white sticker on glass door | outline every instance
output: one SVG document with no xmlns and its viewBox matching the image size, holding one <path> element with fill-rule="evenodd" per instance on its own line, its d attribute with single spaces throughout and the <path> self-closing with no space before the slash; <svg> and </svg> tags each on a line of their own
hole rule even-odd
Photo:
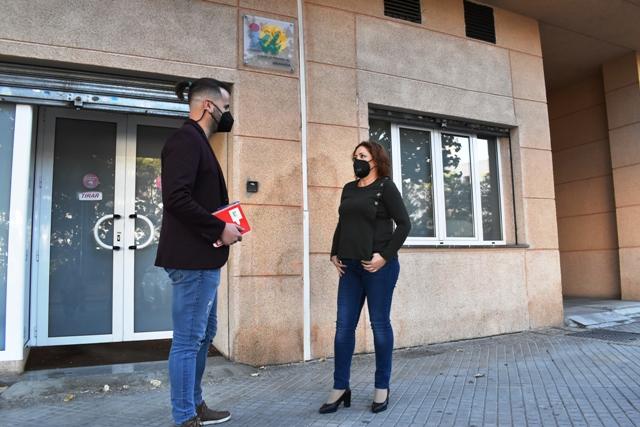
<svg viewBox="0 0 640 427">
<path fill-rule="evenodd" d="M 101 201 L 102 199 L 102 192 L 94 191 L 90 191 L 92 192 L 79 192 L 78 195 L 78 200 L 83 201 Z"/>
</svg>

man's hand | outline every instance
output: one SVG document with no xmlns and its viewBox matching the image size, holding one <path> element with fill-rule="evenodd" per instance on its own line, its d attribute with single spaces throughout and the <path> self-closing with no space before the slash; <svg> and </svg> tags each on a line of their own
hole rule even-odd
<svg viewBox="0 0 640 427">
<path fill-rule="evenodd" d="M 377 272 L 380 269 L 386 264 L 386 260 L 378 253 L 374 253 L 372 259 L 369 261 L 362 261 L 363 268 L 367 271 L 373 273 Z"/>
<path fill-rule="evenodd" d="M 338 255 L 335 255 L 331 257 L 331 261 L 334 265 L 338 271 L 340 277 L 344 274 L 344 270 L 346 267 L 339 259 L 337 256 Z"/>
<path fill-rule="evenodd" d="M 237 242 L 242 240 L 242 235 L 240 234 L 244 231 L 243 227 L 237 225 L 232 223 L 227 223 L 220 237 L 220 241 L 225 245 L 229 246 L 234 244 Z"/>
</svg>

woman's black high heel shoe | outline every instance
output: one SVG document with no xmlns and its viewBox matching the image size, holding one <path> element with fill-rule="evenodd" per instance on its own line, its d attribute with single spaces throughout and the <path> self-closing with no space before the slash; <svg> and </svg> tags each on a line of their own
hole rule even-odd
<svg viewBox="0 0 640 427">
<path fill-rule="evenodd" d="M 319 413 L 323 414 L 336 412 L 341 403 L 344 403 L 344 407 L 346 408 L 350 407 L 351 403 L 351 389 L 346 389 L 342 396 L 332 403 L 327 403 L 323 404 L 321 408 L 319 409 Z"/>
<path fill-rule="evenodd" d="M 373 413 L 377 413 L 385 411 L 387 409 L 389 401 L 390 390 L 388 387 L 387 392 L 387 396 L 384 402 L 380 403 L 373 402 L 372 405 L 371 409 Z"/>
</svg>

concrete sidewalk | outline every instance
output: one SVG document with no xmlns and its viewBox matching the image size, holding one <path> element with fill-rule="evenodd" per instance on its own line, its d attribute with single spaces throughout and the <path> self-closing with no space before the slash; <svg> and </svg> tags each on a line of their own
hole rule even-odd
<svg viewBox="0 0 640 427">
<path fill-rule="evenodd" d="M 223 361 L 208 374 L 205 383 L 205 397 L 210 407 L 232 410 L 233 419 L 226 426 L 432 426 L 530 425 L 627 426 L 640 425 L 640 322 L 602 330 L 573 331 L 566 329 L 554 329 L 430 346 L 395 352 L 389 411 L 376 415 L 369 411 L 373 387 L 374 358 L 371 354 L 354 358 L 352 381 L 353 399 L 351 408 L 340 408 L 336 414 L 321 415 L 316 412 L 332 385 L 332 360 L 268 368 L 260 370 Z M 16 393 L 10 387 L 0 399 L 1 424 L 10 426 L 171 426 L 166 380 L 156 388 L 149 383 L 149 378 L 126 372 L 116 376 L 109 392 L 98 391 L 98 383 L 94 381 L 85 393 L 79 380 L 72 400 L 64 402 L 65 390 L 52 391 L 47 398 Z M 129 378 L 134 384 L 123 390 Z"/>
<path fill-rule="evenodd" d="M 600 328 L 616 326 L 635 322 L 640 315 L 640 301 L 629 301 L 604 299 L 582 298 L 564 298 L 564 307 L 565 325 L 569 327 L 596 328 Z"/>
</svg>

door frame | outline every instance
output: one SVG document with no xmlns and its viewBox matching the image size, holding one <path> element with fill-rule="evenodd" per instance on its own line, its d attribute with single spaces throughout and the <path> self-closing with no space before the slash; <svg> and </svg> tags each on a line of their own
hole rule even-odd
<svg viewBox="0 0 640 427">
<path fill-rule="evenodd" d="M 137 135 L 137 126 L 144 125 L 179 128 L 184 123 L 182 119 L 136 115 L 114 112 L 78 110 L 44 106 L 40 110 L 38 122 L 33 224 L 33 243 L 31 293 L 34 297 L 31 312 L 30 341 L 32 345 L 41 346 L 162 339 L 172 339 L 172 331 L 134 332 L 135 283 L 135 253 L 129 247 L 135 244 L 135 218 L 129 218 L 130 214 L 135 212 Z M 114 246 L 118 232 L 122 236 L 121 241 L 116 244 L 123 249 L 113 252 L 112 334 L 54 337 L 48 337 L 51 218 L 56 119 L 61 117 L 73 119 L 116 123 L 114 214 L 120 214 L 122 219 L 113 222 Z"/>
<path fill-rule="evenodd" d="M 137 126 L 144 125 L 179 128 L 184 122 L 183 120 L 163 117 L 153 117 L 138 115 L 127 115 L 126 174 L 125 210 L 123 215 L 125 227 L 123 250 L 126 254 L 124 261 L 123 281 L 124 285 L 123 314 L 123 341 L 128 341 L 162 339 L 171 339 L 173 335 L 171 331 L 141 332 L 135 332 L 135 252 L 128 248 L 135 244 L 135 227 L 136 219 L 128 216 L 135 212 L 136 190 L 135 186 L 136 178 L 137 138 Z"/>
<path fill-rule="evenodd" d="M 116 136 L 114 202 L 114 215 L 124 211 L 126 136 L 126 116 L 122 114 L 92 111 L 82 111 L 60 108 L 42 108 L 40 113 L 38 138 L 35 199 L 34 214 L 34 228 L 38 232 L 34 234 L 35 261 L 32 270 L 32 293 L 35 297 L 36 304 L 33 310 L 35 315 L 33 336 L 37 346 L 94 343 L 99 342 L 113 342 L 115 337 L 122 337 L 122 304 L 114 304 L 123 299 L 123 263 L 124 251 L 113 251 L 112 259 L 113 276 L 112 281 L 112 334 L 89 335 L 62 337 L 49 337 L 49 283 L 51 219 L 55 139 L 55 126 L 57 118 L 67 118 L 76 120 L 99 121 L 116 123 Z M 114 245 L 118 233 L 122 236 L 124 232 L 124 221 L 113 221 Z"/>
</svg>

